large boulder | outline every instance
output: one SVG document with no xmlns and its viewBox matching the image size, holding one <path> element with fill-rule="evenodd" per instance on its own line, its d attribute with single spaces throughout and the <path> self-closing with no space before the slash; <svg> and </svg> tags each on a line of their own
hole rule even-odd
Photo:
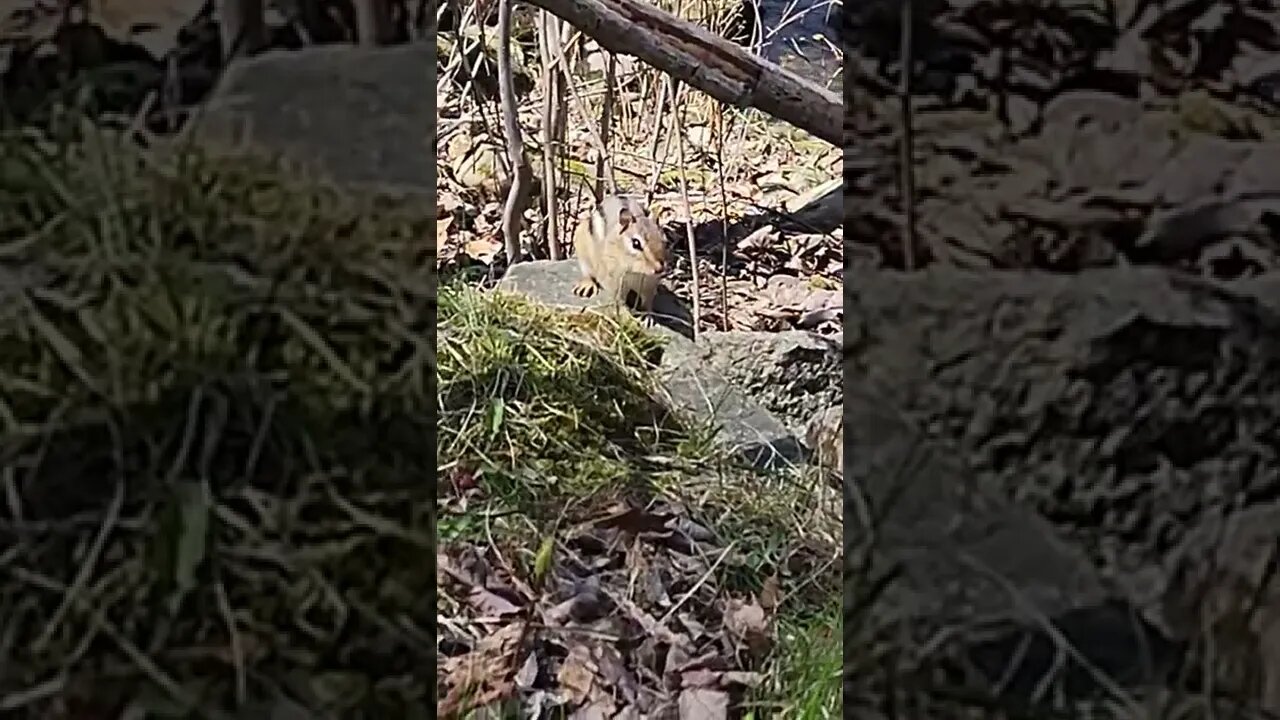
<svg viewBox="0 0 1280 720">
<path fill-rule="evenodd" d="M 940 656 L 961 659 L 979 672 L 977 678 L 1025 701 L 1033 698 L 1038 687 L 1055 684 L 1070 695 L 1084 697 L 1108 681 L 1127 687 L 1159 684 L 1180 659 L 1178 646 L 1136 615 L 1127 600 L 1110 589 L 1086 556 L 1061 538 L 1044 518 L 983 485 L 948 443 L 927 437 L 875 384 L 854 379 L 846 389 L 845 552 L 846 603 L 875 584 L 872 576 L 894 567 L 898 575 L 868 607 L 876 625 L 897 625 L 921 644 L 934 644 Z M 870 557 L 872 573 L 862 564 Z"/>
<path fill-rule="evenodd" d="M 1276 438 L 1280 438 L 1280 321 L 1272 298 L 1255 295 L 1275 286 L 1265 279 L 1229 286 L 1159 269 L 1113 269 L 1066 275 L 939 270 L 915 274 L 851 273 L 845 284 L 847 354 L 844 412 L 847 542 L 873 538 L 874 552 L 902 570 L 880 611 L 901 614 L 908 627 L 925 631 L 981 618 L 1015 628 L 964 644 L 970 662 L 989 677 L 1005 677 L 1005 690 L 1029 697 L 1050 673 L 1077 689 L 1097 690 L 1097 681 L 1071 658 L 1081 657 L 1122 685 L 1158 682 L 1184 661 L 1185 645 L 1205 622 L 1229 623 L 1257 590 L 1275 531 L 1273 501 L 1280 493 Z M 1268 654 L 1280 626 L 1267 611 L 1231 640 L 1233 649 L 1260 659 L 1267 675 L 1261 699 L 1269 707 L 1280 702 L 1280 662 Z M 1064 656 L 1058 647 L 1064 639 L 1074 647 Z M 1206 532 L 1225 523 L 1231 530 L 1225 533 Z"/>
<path fill-rule="evenodd" d="M 724 447 L 761 467 L 774 467 L 806 461 L 808 453 L 792 429 L 707 362 L 699 345 L 686 336 L 691 334 L 687 310 L 673 295 L 663 290 L 655 302 L 655 311 L 659 323 L 655 329 L 666 336 L 667 342 L 656 370 L 664 388 L 667 401 L 694 423 L 707 423 L 717 427 L 717 441 Z M 518 292 L 548 306 L 567 308 L 606 310 L 611 303 L 601 293 L 587 300 L 571 293 L 579 274 L 578 264 L 574 260 L 525 262 L 512 266 L 498 285 L 499 291 Z"/>
<path fill-rule="evenodd" d="M 931 438 L 951 445 L 978 486 L 1037 512 L 1087 555 L 1103 574 L 1155 617 L 1155 603 L 1170 585 L 1165 559 L 1202 520 L 1280 496 L 1280 447 L 1280 316 L 1253 296 L 1210 282 L 1163 270 L 1097 270 L 1070 276 L 1032 273 L 973 273 L 940 269 L 914 275 L 865 273 L 846 278 L 845 322 L 856 329 L 846 372 L 882 387 L 885 398 Z M 853 439 L 846 455 L 865 451 Z"/>
<path fill-rule="evenodd" d="M 246 146 L 287 158 L 341 184 L 399 193 L 435 195 L 435 152 L 430 135 L 436 113 L 430 89 L 424 86 L 429 64 L 435 62 L 434 48 L 423 41 L 392 47 L 326 46 L 297 51 L 274 50 L 233 63 L 194 125 L 196 136 L 213 148 L 237 148 Z"/>
<path fill-rule="evenodd" d="M 799 432 L 814 417 L 828 408 L 840 404 L 842 395 L 841 348 L 836 342 L 819 334 L 803 331 L 762 332 L 752 331 L 707 331 L 698 336 L 697 353 L 701 361 L 714 368 Z"/>
</svg>

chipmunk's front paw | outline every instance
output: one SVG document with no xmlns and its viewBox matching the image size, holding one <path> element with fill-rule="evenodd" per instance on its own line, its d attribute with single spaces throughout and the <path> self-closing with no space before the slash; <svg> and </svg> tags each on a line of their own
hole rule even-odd
<svg viewBox="0 0 1280 720">
<path fill-rule="evenodd" d="M 573 287 L 573 294 L 579 297 L 585 298 L 589 298 L 596 294 L 600 288 L 599 283 L 592 278 L 583 278 Z"/>
<path fill-rule="evenodd" d="M 658 325 L 656 316 L 651 313 L 643 313 L 639 319 L 641 326 L 647 329 L 655 329 Z"/>
</svg>

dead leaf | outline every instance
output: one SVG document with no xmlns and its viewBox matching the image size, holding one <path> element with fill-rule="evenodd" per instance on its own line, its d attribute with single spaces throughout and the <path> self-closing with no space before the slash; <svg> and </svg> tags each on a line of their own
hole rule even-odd
<svg viewBox="0 0 1280 720">
<path fill-rule="evenodd" d="M 586 645 L 579 643 L 571 646 L 569 653 L 557 673 L 557 678 L 568 699 L 575 704 L 582 704 L 590 697 L 596 678 L 596 666 L 592 660 L 590 650 Z"/>
<path fill-rule="evenodd" d="M 475 143 L 474 138 L 469 134 L 465 132 L 460 132 L 455 134 L 444 144 L 445 156 L 445 160 L 451 165 L 462 159 L 471 149 Z"/>
<path fill-rule="evenodd" d="M 199 16 L 201 10 L 205 4 L 205 0 L 108 0 L 89 4 L 88 20 L 102 28 L 105 33 L 114 40 L 135 44 L 145 49 L 153 58 L 160 59 L 176 47 L 179 32 Z"/>
<path fill-rule="evenodd" d="M 756 601 L 746 602 L 736 599 L 729 599 L 727 603 L 724 624 L 727 635 L 740 649 L 745 649 L 754 657 L 762 657 L 772 644 L 767 613 Z"/>
<path fill-rule="evenodd" d="M 437 219 L 436 226 L 435 240 L 437 249 L 442 247 L 446 244 L 448 237 L 448 232 L 453 222 L 453 218 L 450 214 Z"/>
<path fill-rule="evenodd" d="M 0 42 L 26 41 L 32 45 L 52 39 L 62 23 L 63 15 L 62 2 L 36 1 L 28 3 L 26 7 L 13 7 L 4 17 L 0 17 Z"/>
<path fill-rule="evenodd" d="M 635 705 L 627 705 L 620 710 L 614 717 L 613 720 L 641 720 L 644 716 Z"/>
<path fill-rule="evenodd" d="M 501 618 L 519 613 L 521 608 L 510 601 L 485 588 L 479 587 L 473 587 L 468 596 L 468 602 L 480 613 L 485 616 Z"/>
<path fill-rule="evenodd" d="M 728 717 L 729 695 L 723 691 L 704 688 L 685 689 L 679 696 L 679 717 L 683 720 L 721 720 Z"/>
<path fill-rule="evenodd" d="M 605 699 L 600 699 L 579 707 L 570 717 L 570 720 L 609 720 L 613 715 L 615 707 L 613 703 Z"/>
<path fill-rule="evenodd" d="M 447 216 L 451 216 L 458 209 L 464 207 L 464 203 L 458 195 L 452 192 L 446 190 L 437 192 L 437 219 Z"/>
<path fill-rule="evenodd" d="M 702 654 L 695 657 L 684 653 L 669 653 L 666 672 L 681 674 L 697 670 L 709 670 L 717 673 L 728 669 L 724 656 L 714 649 L 710 649 Z"/>
<path fill-rule="evenodd" d="M 572 620 L 581 623 L 589 623 L 601 617 L 611 609 L 604 595 L 597 588 L 584 583 L 572 597 L 550 608 L 543 612 L 544 620 L 548 625 L 557 626 L 566 624 Z"/>
<path fill-rule="evenodd" d="M 755 230 L 742 239 L 738 241 L 737 246 L 739 250 L 767 249 L 775 246 L 778 240 L 778 234 L 772 225 L 766 225 Z"/>
<path fill-rule="evenodd" d="M 676 616 L 681 624 L 695 640 L 710 634 L 705 625 L 697 620 L 693 613 L 680 612 Z"/>
<path fill-rule="evenodd" d="M 497 176 L 499 165 L 497 148 L 489 142 L 472 148 L 469 152 L 455 168 L 457 179 L 464 187 L 485 190 L 496 190 Z"/>
<path fill-rule="evenodd" d="M 711 128 L 705 125 L 691 125 L 686 128 L 686 135 L 690 143 L 696 147 L 701 148 L 705 148 L 712 143 L 714 136 Z"/>
<path fill-rule="evenodd" d="M 538 665 L 535 653 L 530 652 L 526 657 L 524 662 L 514 678 L 517 687 L 523 690 L 531 690 L 536 681 L 538 673 Z"/>
<path fill-rule="evenodd" d="M 607 684 L 612 686 L 615 695 L 620 695 L 622 699 L 628 702 L 633 702 L 637 699 L 638 685 L 632 671 L 627 666 L 626 661 L 616 647 L 605 645 L 599 645 L 595 653 L 599 675 Z"/>
<path fill-rule="evenodd" d="M 438 711 L 441 717 L 459 716 L 471 709 L 484 706 L 508 696 L 514 689 L 514 684 L 504 679 L 509 675 L 520 640 L 524 635 L 525 623 L 517 622 L 505 626 L 480 640 L 474 650 L 463 655 L 447 659 L 443 662 L 444 682 L 450 689 L 439 704 Z"/>
<path fill-rule="evenodd" d="M 463 247 L 463 253 L 474 260 L 487 265 L 491 264 L 496 256 L 503 249 L 503 244 L 500 240 L 498 235 L 490 234 L 466 242 Z"/>
<path fill-rule="evenodd" d="M 720 678 L 722 673 L 705 669 L 695 669 L 680 673 L 680 686 L 683 688 L 709 688 L 718 687 Z"/>
<path fill-rule="evenodd" d="M 764 677 L 761 673 L 742 671 L 726 671 L 721 674 L 720 679 L 721 687 L 725 687 L 737 685 L 752 688 L 757 688 L 762 684 Z"/>
</svg>

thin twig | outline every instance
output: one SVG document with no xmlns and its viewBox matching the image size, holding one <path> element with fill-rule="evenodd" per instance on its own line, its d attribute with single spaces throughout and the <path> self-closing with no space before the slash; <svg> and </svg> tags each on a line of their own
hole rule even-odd
<svg viewBox="0 0 1280 720">
<path fill-rule="evenodd" d="M 663 116 L 665 112 L 669 91 L 671 84 L 665 75 L 659 81 L 658 101 L 654 115 L 653 128 L 653 134 L 651 139 L 649 155 L 652 163 L 652 172 L 649 183 L 646 198 L 646 205 L 652 203 L 658 186 L 664 161 L 658 161 L 658 145 L 663 136 Z"/>
<path fill-rule="evenodd" d="M 141 672 L 153 683 L 186 709 L 200 716 L 214 720 L 223 720 L 227 717 L 219 710 L 198 702 L 171 676 L 166 673 L 134 643 L 99 609 L 91 604 L 84 598 L 72 595 L 70 588 L 53 579 L 38 573 L 18 567 L 9 567 L 5 570 L 14 578 L 33 587 L 55 593 L 62 593 L 64 597 L 73 598 L 76 609 L 88 615 L 94 626 L 108 636 L 134 665 Z"/>
<path fill-rule="evenodd" d="M 616 56 L 612 53 L 606 52 L 605 91 L 602 105 L 600 122 L 601 142 L 603 150 L 597 159 L 595 193 L 597 197 L 602 196 L 603 185 L 602 180 L 605 174 L 605 164 L 609 161 L 608 154 L 608 149 L 611 138 L 612 124 L 616 94 Z M 609 174 L 612 181 L 616 182 L 611 170 Z"/>
<path fill-rule="evenodd" d="M 575 85 L 568 82 L 567 88 L 577 110 L 583 120 L 591 140 L 600 157 L 605 159 L 603 165 L 605 170 L 604 183 L 609 193 L 617 193 L 617 187 L 614 175 L 614 171 L 604 142 L 596 126 L 591 122 L 584 102 Z M 567 76 L 569 64 L 562 44 L 556 46 L 557 59 Z M 598 202 L 601 198 L 598 194 L 595 198 Z"/>
<path fill-rule="evenodd" d="M 724 105 L 716 103 L 714 116 L 716 124 L 715 132 L 717 160 L 716 164 L 718 185 L 721 203 L 721 255 L 720 282 L 721 330 L 729 331 L 729 309 L 727 283 L 728 269 L 728 247 L 729 243 L 728 228 L 728 205 L 725 180 L 723 147 L 724 143 Z"/>
<path fill-rule="evenodd" d="M 462 31 L 457 33 L 458 39 L 454 46 L 454 51 L 458 56 L 462 69 L 466 73 L 467 81 L 463 88 L 462 95 L 471 95 L 475 108 L 486 130 L 494 134 L 494 125 L 488 115 L 488 104 L 480 89 L 478 81 L 479 64 L 472 65 L 469 54 L 476 51 L 479 61 L 483 61 L 485 57 L 484 53 L 478 51 L 484 47 L 485 39 L 485 16 L 478 14 L 476 3 L 467 3 L 459 23 L 459 28 L 466 27 L 469 22 L 474 22 L 476 30 L 476 38 L 469 46 Z M 506 155 L 499 155 L 505 171 L 510 172 L 509 159 Z"/>
<path fill-rule="evenodd" d="M 914 270 L 916 241 L 912 103 L 912 86 L 913 50 L 912 46 L 913 0 L 903 0 L 901 14 L 899 98 L 901 103 L 900 184 L 904 218 L 903 235 L 903 267 L 908 272 Z"/>
<path fill-rule="evenodd" d="M 901 33 L 899 40 L 899 99 L 901 103 L 902 136 L 899 149 L 900 185 L 902 200 L 902 269 L 910 271 L 915 269 L 915 155 L 912 149 L 915 134 L 911 125 L 911 68 L 914 64 L 911 53 L 911 0 L 902 0 Z"/>
<path fill-rule="evenodd" d="M 234 670 L 235 690 L 235 696 L 238 705 L 243 705 L 247 699 L 247 676 L 244 658 L 244 650 L 240 635 L 237 630 L 235 617 L 220 571 L 215 566 L 214 570 L 215 576 L 214 589 L 218 607 L 228 631 L 231 662 Z"/>
<path fill-rule="evenodd" d="M 549 258 L 554 261 L 562 257 L 557 207 L 558 185 L 556 160 L 559 146 L 557 142 L 556 132 L 563 112 L 564 99 L 561 68 L 553 67 L 551 47 L 556 40 L 552 36 L 558 34 L 560 21 L 556 16 L 544 10 L 540 12 L 538 22 L 538 45 L 543 74 L 542 123 L 544 219 L 545 240 Z"/>
<path fill-rule="evenodd" d="M 736 546 L 737 541 L 731 541 L 717 556 L 707 569 L 698 579 L 658 621 L 658 627 L 664 629 L 666 624 L 693 595 L 713 576 L 714 572 Z"/>
<path fill-rule="evenodd" d="M 508 264 L 515 264 L 521 259 L 520 234 L 524 207 L 531 174 L 525 154 L 521 129 L 518 118 L 510 53 L 510 46 L 513 41 L 511 31 L 512 0 L 499 0 L 498 8 L 499 12 L 498 27 L 499 38 L 498 57 L 498 71 L 500 91 L 500 109 L 510 167 L 510 183 L 503 212 L 502 227 Z"/>
<path fill-rule="evenodd" d="M 109 537 L 114 529 L 124 502 L 124 480 L 117 478 L 112 499 L 102 523 L 76 576 L 64 595 L 61 602 L 41 633 L 31 646 L 38 653 L 50 641 L 64 618 L 80 599 L 79 595 L 84 589 L 97 566 L 98 561 Z"/>
<path fill-rule="evenodd" d="M 692 330 L 695 341 L 699 331 L 701 315 L 700 296 L 700 276 L 698 268 L 695 237 L 693 230 L 693 218 L 689 202 L 684 146 L 684 132 L 678 80 L 672 78 L 673 88 L 673 116 L 675 125 L 678 160 L 678 169 L 684 213 L 686 218 L 685 224 L 691 271 L 692 321 Z"/>
</svg>

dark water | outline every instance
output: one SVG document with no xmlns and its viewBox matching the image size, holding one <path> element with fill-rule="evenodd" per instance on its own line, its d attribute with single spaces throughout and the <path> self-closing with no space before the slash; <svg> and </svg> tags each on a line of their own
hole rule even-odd
<svg viewBox="0 0 1280 720">
<path fill-rule="evenodd" d="M 839 85 L 840 79 L 837 75 L 841 66 L 836 29 L 843 2 L 839 0 L 755 0 L 759 3 L 760 31 L 763 36 L 762 51 L 765 57 L 813 81 L 834 87 Z"/>
</svg>

